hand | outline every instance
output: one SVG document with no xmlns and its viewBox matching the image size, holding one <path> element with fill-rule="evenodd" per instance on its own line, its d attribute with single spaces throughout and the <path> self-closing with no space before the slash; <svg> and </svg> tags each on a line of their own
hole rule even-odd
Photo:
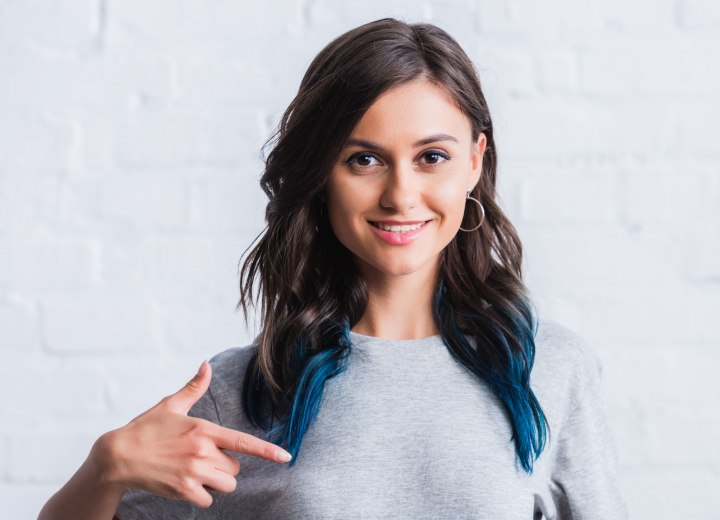
<svg viewBox="0 0 720 520">
<path fill-rule="evenodd" d="M 125 489 L 141 489 L 170 498 L 185 500 L 204 508 L 211 506 L 212 498 L 205 487 L 226 493 L 234 491 L 237 484 L 236 477 L 240 470 L 240 463 L 222 449 L 283 463 L 290 460 L 290 454 L 273 444 L 251 435 L 222 427 L 209 421 L 187 416 L 188 411 L 208 389 L 211 378 L 211 366 L 204 361 L 195 377 L 176 393 L 161 400 L 158 404 L 123 427 L 103 435 L 92 449 L 107 482 Z"/>
</svg>

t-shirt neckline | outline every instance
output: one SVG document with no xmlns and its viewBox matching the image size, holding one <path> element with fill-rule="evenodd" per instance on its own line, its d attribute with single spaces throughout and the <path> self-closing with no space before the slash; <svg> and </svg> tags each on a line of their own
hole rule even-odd
<svg viewBox="0 0 720 520">
<path fill-rule="evenodd" d="M 440 334 L 421 338 L 405 339 L 392 339 L 373 336 L 369 336 L 351 331 L 349 332 L 351 343 L 354 345 L 358 344 L 379 345 L 387 345 L 403 347 L 415 347 L 429 345 L 443 344 L 442 337 Z"/>
</svg>

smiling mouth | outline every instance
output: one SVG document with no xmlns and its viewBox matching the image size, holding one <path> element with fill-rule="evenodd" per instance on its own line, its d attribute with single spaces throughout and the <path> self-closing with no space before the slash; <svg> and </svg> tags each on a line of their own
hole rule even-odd
<svg viewBox="0 0 720 520">
<path fill-rule="evenodd" d="M 374 221 L 369 221 L 369 223 L 375 227 L 384 231 L 400 233 L 406 233 L 420 228 L 427 224 L 431 220 L 426 220 L 428 221 L 423 221 L 412 224 L 401 224 L 403 225 L 395 224 L 389 225 Z"/>
</svg>

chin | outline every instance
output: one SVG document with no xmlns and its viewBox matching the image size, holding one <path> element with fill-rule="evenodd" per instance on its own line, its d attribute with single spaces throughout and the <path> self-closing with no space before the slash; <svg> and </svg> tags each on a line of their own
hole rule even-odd
<svg viewBox="0 0 720 520">
<path fill-rule="evenodd" d="M 422 260 L 416 257 L 411 259 L 397 259 L 397 261 L 393 262 L 388 261 L 388 258 L 384 258 L 379 261 L 371 261 L 365 260 L 364 263 L 374 271 L 381 274 L 391 276 L 400 276 L 412 274 L 422 270 L 428 266 L 430 259 Z"/>
</svg>

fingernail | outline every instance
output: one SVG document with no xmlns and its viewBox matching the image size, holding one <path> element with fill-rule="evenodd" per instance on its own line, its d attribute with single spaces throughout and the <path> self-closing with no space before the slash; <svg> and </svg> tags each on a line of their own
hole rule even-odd
<svg viewBox="0 0 720 520">
<path fill-rule="evenodd" d="M 197 375 L 200 376 L 205 372 L 206 368 L 206 360 L 203 360 L 198 370 Z"/>
<path fill-rule="evenodd" d="M 292 459 L 292 455 L 286 451 L 284 450 L 278 450 L 278 453 L 277 458 L 282 462 L 288 462 Z"/>
</svg>

